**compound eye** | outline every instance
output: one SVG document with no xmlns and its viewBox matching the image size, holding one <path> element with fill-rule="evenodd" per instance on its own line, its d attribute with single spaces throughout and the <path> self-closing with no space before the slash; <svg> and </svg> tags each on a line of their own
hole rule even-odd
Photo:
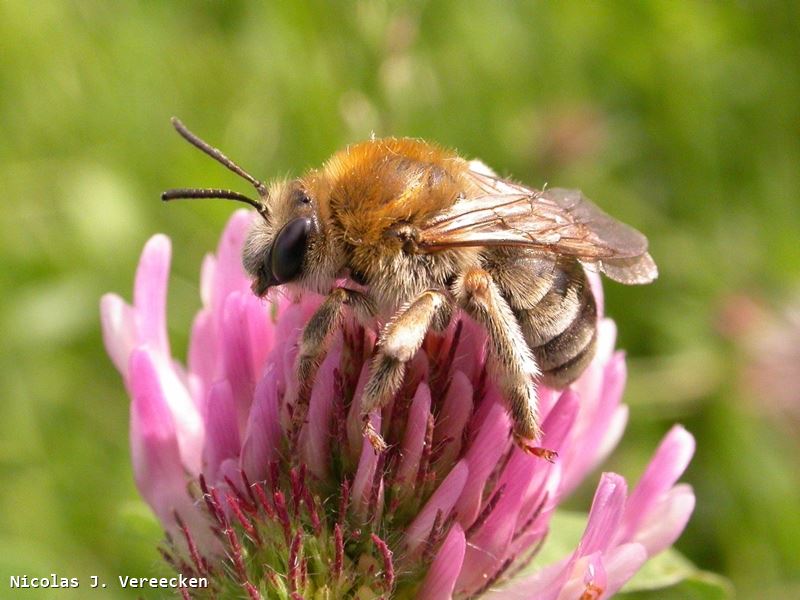
<svg viewBox="0 0 800 600">
<path fill-rule="evenodd" d="M 309 237 L 312 227 L 312 220 L 308 218 L 296 218 L 288 223 L 281 229 L 273 243 L 270 253 L 269 266 L 274 279 L 280 285 L 296 278 L 301 271 Z"/>
</svg>

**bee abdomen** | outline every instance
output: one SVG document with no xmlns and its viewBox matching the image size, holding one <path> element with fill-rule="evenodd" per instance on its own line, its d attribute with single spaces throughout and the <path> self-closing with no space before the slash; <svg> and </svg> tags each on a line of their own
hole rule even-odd
<svg viewBox="0 0 800 600">
<path fill-rule="evenodd" d="M 597 312 L 595 300 L 581 264 L 575 263 L 558 267 L 550 289 L 535 307 L 515 312 L 526 340 L 542 372 L 542 382 L 551 387 L 563 388 L 576 379 L 584 370 L 592 358 L 595 344 Z"/>
<path fill-rule="evenodd" d="M 596 335 L 596 306 L 593 296 L 589 292 L 578 316 L 566 330 L 545 344 L 531 349 L 542 371 L 542 380 L 544 384 L 557 389 L 565 387 L 578 378 L 588 365 L 594 354 Z"/>
</svg>

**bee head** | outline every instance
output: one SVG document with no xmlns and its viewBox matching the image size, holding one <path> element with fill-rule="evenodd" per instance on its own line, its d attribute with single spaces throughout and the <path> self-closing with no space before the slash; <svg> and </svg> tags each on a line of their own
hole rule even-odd
<svg viewBox="0 0 800 600">
<path fill-rule="evenodd" d="M 272 191 L 262 182 L 251 175 L 222 153 L 186 128 L 180 120 L 173 118 L 172 123 L 179 134 L 190 143 L 253 185 L 258 193 L 258 201 L 233 190 L 200 188 L 180 188 L 167 190 L 162 195 L 162 200 L 209 198 L 227 199 L 242 202 L 254 207 L 261 216 L 251 230 L 243 255 L 243 265 L 253 279 L 253 292 L 262 297 L 270 287 L 293 281 L 301 275 L 306 251 L 311 235 L 316 229 L 310 209 L 311 200 L 298 186 L 275 185 Z M 271 205 L 276 205 L 277 210 L 271 210 Z"/>
<path fill-rule="evenodd" d="M 257 200 L 231 190 L 200 188 L 180 188 L 167 190 L 161 196 L 164 201 L 179 199 L 214 198 L 233 200 L 248 204 L 257 210 L 261 218 L 254 220 L 243 251 L 243 266 L 252 279 L 252 291 L 260 297 L 265 295 L 269 288 L 302 279 L 310 271 L 309 264 L 314 263 L 318 266 L 309 279 L 318 282 L 322 279 L 329 279 L 330 265 L 318 256 L 314 261 L 308 257 L 320 230 L 313 202 L 301 181 L 279 182 L 269 186 L 255 178 L 218 150 L 187 129 L 177 118 L 172 118 L 172 124 L 183 138 L 209 156 L 253 185 L 259 195 Z M 322 247 L 317 247 L 318 253 L 322 253 Z"/>
<path fill-rule="evenodd" d="M 270 189 L 271 209 L 269 213 L 254 221 L 245 244 L 242 259 L 245 270 L 253 278 L 252 289 L 257 296 L 264 296 L 270 287 L 293 282 L 303 277 L 307 268 L 309 250 L 318 232 L 318 222 L 313 209 L 313 202 L 298 182 L 274 184 Z"/>
</svg>

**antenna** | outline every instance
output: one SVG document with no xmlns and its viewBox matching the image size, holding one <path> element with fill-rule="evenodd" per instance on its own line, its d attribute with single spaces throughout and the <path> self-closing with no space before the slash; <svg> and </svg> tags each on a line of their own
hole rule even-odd
<svg viewBox="0 0 800 600">
<path fill-rule="evenodd" d="M 176 199 L 195 199 L 212 198 L 233 200 L 249 204 L 257 209 L 259 213 L 265 216 L 267 212 L 267 207 L 263 200 L 268 194 L 267 186 L 255 178 L 220 151 L 203 140 L 193 133 L 176 117 L 172 117 L 171 122 L 178 133 L 191 144 L 224 166 L 249 182 L 254 186 L 262 200 L 261 202 L 257 201 L 235 191 L 222 189 L 196 188 L 180 188 L 167 190 L 161 194 L 162 201 L 168 201 Z"/>
<path fill-rule="evenodd" d="M 164 201 L 169 201 L 177 199 L 203 199 L 208 198 L 225 199 L 243 202 L 255 207 L 258 211 L 263 213 L 264 209 L 264 205 L 257 201 L 237 192 L 231 190 L 198 188 L 179 188 L 168 190 L 162 193 L 161 198 Z"/>
</svg>

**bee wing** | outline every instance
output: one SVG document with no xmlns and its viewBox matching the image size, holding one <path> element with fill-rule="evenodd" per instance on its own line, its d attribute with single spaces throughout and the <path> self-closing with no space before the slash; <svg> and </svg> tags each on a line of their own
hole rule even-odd
<svg viewBox="0 0 800 600">
<path fill-rule="evenodd" d="M 631 284 L 649 283 L 657 277 L 657 267 L 647 251 L 647 239 L 643 234 L 611 217 L 586 198 L 580 191 L 555 188 L 543 191 L 533 190 L 521 185 L 470 169 L 467 175 L 479 190 L 474 196 L 458 200 L 454 205 L 436 216 L 421 230 L 418 245 L 425 251 L 434 251 L 450 247 L 479 246 L 525 246 L 576 258 L 582 262 L 594 264 L 609 277 L 622 283 Z"/>
</svg>

